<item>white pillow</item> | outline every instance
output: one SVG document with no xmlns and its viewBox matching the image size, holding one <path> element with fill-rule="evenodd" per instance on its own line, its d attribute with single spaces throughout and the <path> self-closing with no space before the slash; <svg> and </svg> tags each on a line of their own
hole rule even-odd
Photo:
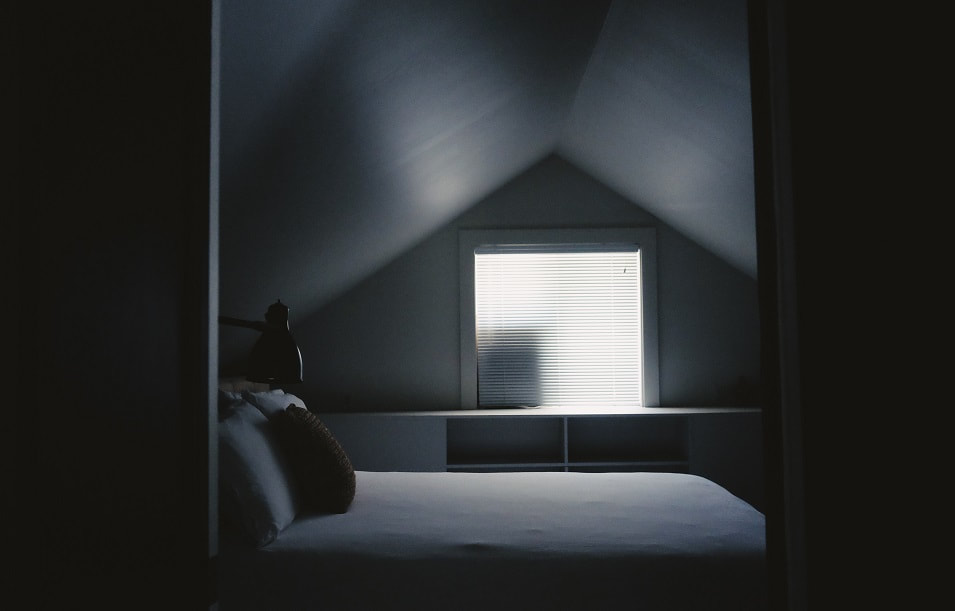
<svg viewBox="0 0 955 611">
<path fill-rule="evenodd" d="M 230 388 L 237 385 L 226 385 L 220 384 L 218 395 L 218 403 L 220 411 L 231 409 L 235 403 L 244 400 L 243 393 L 250 393 L 254 395 L 265 394 L 276 394 L 280 395 L 285 393 L 282 389 L 265 390 L 261 391 L 237 390 Z"/>
<path fill-rule="evenodd" d="M 299 490 L 295 489 L 294 477 L 268 420 L 258 409 L 245 401 L 233 405 L 227 417 L 218 423 L 220 497 L 225 517 L 239 526 L 257 547 L 268 546 L 295 518 L 301 505 Z"/>
<path fill-rule="evenodd" d="M 221 413 L 230 409 L 237 403 L 243 401 L 241 392 L 220 390 L 218 392 L 218 409 L 221 415 Z"/>
<path fill-rule="evenodd" d="M 307 409 L 305 403 L 298 397 L 292 394 L 280 390 L 277 392 L 273 390 L 269 392 L 259 392 L 243 391 L 242 396 L 245 400 L 259 409 L 267 418 L 271 418 L 276 412 L 285 410 L 291 403 Z"/>
</svg>

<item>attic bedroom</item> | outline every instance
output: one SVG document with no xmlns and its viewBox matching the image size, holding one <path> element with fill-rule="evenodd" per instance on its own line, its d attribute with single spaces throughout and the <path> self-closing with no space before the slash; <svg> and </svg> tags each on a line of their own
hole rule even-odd
<svg viewBox="0 0 955 611">
<path fill-rule="evenodd" d="M 219 327 L 219 372 L 224 379 L 272 382 L 258 390 L 227 394 L 229 410 L 244 399 L 271 421 L 293 408 L 305 408 L 348 463 L 347 501 L 339 523 L 310 518 L 300 509 L 272 515 L 271 528 L 245 537 L 266 552 L 257 555 L 228 535 L 249 502 L 232 476 L 238 423 L 220 424 L 220 503 L 224 507 L 219 600 L 230 609 L 313 603 L 338 608 L 526 608 L 535 604 L 573 610 L 594 595 L 590 608 L 617 608 L 637 590 L 651 608 L 761 608 L 766 596 L 765 559 L 737 566 L 718 578 L 690 562 L 680 569 L 724 586 L 691 588 L 685 598 L 671 588 L 637 585 L 620 573 L 640 552 L 586 580 L 559 574 L 580 572 L 580 563 L 532 549 L 538 560 L 524 570 L 523 594 L 506 599 L 478 594 L 482 581 L 514 588 L 506 568 L 522 566 L 522 551 L 504 552 L 521 539 L 522 510 L 495 518 L 496 530 L 479 530 L 492 506 L 562 505 L 544 493 L 518 501 L 494 487 L 512 477 L 528 490 L 555 490 L 555 474 L 590 482 L 645 476 L 705 477 L 754 510 L 762 546 L 763 466 L 760 412 L 760 308 L 757 279 L 754 168 L 746 2 L 475 2 L 313 3 L 296 0 L 277 3 L 225 2 L 221 17 L 219 313 L 254 321 L 280 299 L 302 358 L 301 375 L 286 381 L 252 377 L 250 356 L 259 334 L 225 324 Z M 564 354 L 557 365 L 510 362 L 500 379 L 486 380 L 498 367 L 474 322 L 481 289 L 473 277 L 478 251 L 463 245 L 474 235 L 503 235 L 520 249 L 532 248 L 530 236 L 639 234 L 639 330 L 636 342 L 637 393 L 598 401 L 602 386 L 573 399 L 549 385 L 584 386 L 577 374 L 561 373 L 559 383 L 546 380 L 550 369 L 572 370 Z M 408 504 L 401 515 L 416 513 L 452 540 L 424 541 L 369 511 L 369 500 L 392 478 L 446 478 L 417 492 L 445 514 Z M 359 569 L 377 575 L 359 599 L 344 592 L 351 579 L 330 567 L 337 549 L 310 534 L 313 528 L 348 530 L 358 520 L 367 535 L 343 543 Z M 538 346 L 539 314 L 522 317 L 501 342 L 510 358 L 542 359 L 551 348 Z M 599 370 L 618 390 L 630 384 L 627 372 L 604 374 L 605 363 L 630 362 L 615 353 L 591 357 L 581 371 Z M 750 559 L 754 549 L 736 550 L 750 535 L 737 532 L 726 556 Z M 587 354 L 600 351 L 589 318 L 586 338 L 574 345 Z M 487 497 L 481 509 L 458 506 L 475 486 Z M 622 522 L 610 547 L 640 542 Z M 549 548 L 572 549 L 575 544 L 545 530 Z M 612 503 L 609 493 L 574 489 L 592 502 Z M 598 549 L 586 557 L 603 557 L 601 533 L 580 533 Z M 426 588 L 400 565 L 435 576 Z M 609 514 L 593 513 L 576 523 L 610 524 Z M 473 537 L 490 551 L 458 555 Z M 724 526 L 688 516 L 714 537 Z M 514 381 L 535 365 L 529 391 Z M 611 486 L 636 491 L 641 485 L 622 479 Z M 497 383 L 511 399 L 489 400 Z M 671 576 L 661 568 L 652 583 L 665 583 Z M 679 501 L 659 515 L 695 504 Z M 620 511 L 647 516 L 627 502 Z M 381 507 L 404 502 L 388 494 Z M 362 552 L 365 537 L 378 542 Z M 288 600 L 276 590 L 299 592 Z M 298 507 L 290 496 L 281 507 Z"/>
</svg>

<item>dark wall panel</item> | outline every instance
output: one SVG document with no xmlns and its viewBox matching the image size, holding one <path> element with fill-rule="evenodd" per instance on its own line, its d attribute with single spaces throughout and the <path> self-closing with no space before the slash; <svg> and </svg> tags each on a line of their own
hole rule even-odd
<svg viewBox="0 0 955 611">
<path fill-rule="evenodd" d="M 207 407 L 209 275 L 209 128 L 210 3 L 189 6 L 34 5 L 17 13 L 20 191 L 16 203 L 20 243 L 18 375 L 19 402 L 13 404 L 21 491 L 16 534 L 25 534 L 35 561 L 26 580 L 32 608 L 63 608 L 83 603 L 100 608 L 198 608 L 204 604 L 208 538 Z"/>
</svg>

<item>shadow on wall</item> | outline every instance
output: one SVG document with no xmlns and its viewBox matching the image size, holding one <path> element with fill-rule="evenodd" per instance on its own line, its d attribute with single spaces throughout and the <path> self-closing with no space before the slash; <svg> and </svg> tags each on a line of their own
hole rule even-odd
<svg viewBox="0 0 955 611">
<path fill-rule="evenodd" d="M 539 406 L 542 401 L 542 389 L 540 375 L 539 340 L 536 331 L 523 330 L 509 331 L 482 344 L 478 351 L 478 398 L 480 406 Z"/>
</svg>

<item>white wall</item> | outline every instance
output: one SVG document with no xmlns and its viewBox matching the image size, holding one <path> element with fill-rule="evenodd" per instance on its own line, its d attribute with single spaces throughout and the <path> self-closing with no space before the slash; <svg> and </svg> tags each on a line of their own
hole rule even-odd
<svg viewBox="0 0 955 611">
<path fill-rule="evenodd" d="M 726 264 L 559 157 L 551 156 L 521 175 L 306 320 L 293 320 L 293 332 L 304 354 L 305 384 L 288 389 L 319 410 L 352 410 L 455 409 L 459 403 L 459 318 L 457 232 L 459 228 L 565 227 L 648 225 L 657 227 L 660 328 L 660 401 L 663 406 L 753 405 L 752 388 L 738 388 L 741 378 L 754 385 L 759 378 L 759 329 L 757 282 Z"/>
</svg>

